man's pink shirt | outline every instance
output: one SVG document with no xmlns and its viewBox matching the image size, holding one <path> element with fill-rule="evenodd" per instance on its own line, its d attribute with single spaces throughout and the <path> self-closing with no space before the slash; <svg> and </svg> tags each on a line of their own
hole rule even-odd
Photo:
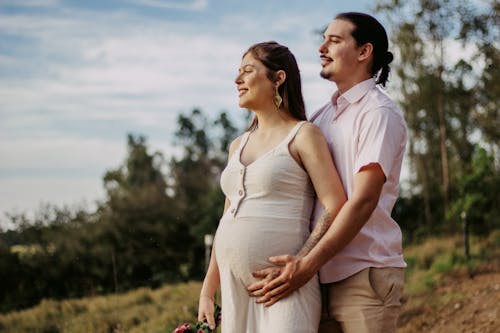
<svg viewBox="0 0 500 333">
<path fill-rule="evenodd" d="M 356 85 L 340 96 L 338 90 L 328 103 L 322 107 L 311 117 L 311 121 L 320 127 L 327 141 L 348 198 L 353 194 L 354 175 L 365 166 L 378 163 L 386 176 L 378 204 L 369 219 L 356 237 L 340 252 L 329 261 L 320 271 L 320 282 L 327 283 L 342 280 L 368 267 L 406 267 L 402 253 L 402 235 L 399 226 L 391 217 L 391 212 L 397 198 L 399 189 L 399 180 L 407 138 L 406 126 L 402 112 L 394 103 L 375 83 L 372 78 Z M 323 211 L 322 206 L 317 200 L 314 213 L 313 227 Z"/>
</svg>

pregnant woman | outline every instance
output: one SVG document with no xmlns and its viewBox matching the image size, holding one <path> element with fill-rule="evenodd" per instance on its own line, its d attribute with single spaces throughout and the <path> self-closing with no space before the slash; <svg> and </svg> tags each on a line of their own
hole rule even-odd
<svg viewBox="0 0 500 333">
<path fill-rule="evenodd" d="M 346 198 L 326 142 L 318 128 L 306 120 L 299 71 L 295 58 L 288 48 L 275 42 L 266 42 L 253 45 L 244 55 L 235 81 L 239 95 L 239 105 L 254 112 L 253 122 L 245 133 L 234 140 L 230 146 L 228 163 L 221 176 L 221 187 L 226 197 L 224 212 L 217 230 L 210 263 L 200 295 L 198 320 L 206 320 L 213 328 L 214 296 L 220 285 L 222 301 L 222 333 L 286 332 L 317 333 L 321 311 L 321 299 L 318 280 L 316 276 L 288 297 L 269 307 L 258 303 L 248 295 L 247 286 L 255 282 L 252 272 L 270 266 L 268 257 L 291 253 L 297 254 L 297 265 L 327 230 Z M 311 234 L 309 228 L 315 195 L 324 207 L 324 212 Z"/>
</svg>

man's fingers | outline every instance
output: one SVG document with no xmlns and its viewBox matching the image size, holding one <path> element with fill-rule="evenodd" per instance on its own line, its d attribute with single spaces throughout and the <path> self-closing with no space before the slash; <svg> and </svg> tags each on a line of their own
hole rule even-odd
<svg viewBox="0 0 500 333">
<path fill-rule="evenodd" d="M 267 275 L 268 274 L 263 271 L 257 271 L 252 273 L 252 276 L 256 278 L 261 278 L 261 279 L 266 277 Z"/>
<path fill-rule="evenodd" d="M 265 293 L 278 287 L 287 282 L 287 280 L 283 277 L 285 276 L 280 276 L 272 280 L 263 287 L 262 289 Z"/>
<path fill-rule="evenodd" d="M 262 289 L 260 288 L 256 290 L 249 293 L 250 296 L 255 297 L 259 297 L 265 295 L 266 292 Z"/>
<path fill-rule="evenodd" d="M 289 292 L 285 292 L 285 293 L 278 295 L 270 299 L 268 302 L 264 303 L 264 306 L 268 307 L 274 304 L 280 300 L 286 297 L 291 293 Z"/>
<path fill-rule="evenodd" d="M 266 287 L 262 289 L 263 292 L 258 296 L 263 296 L 258 299 L 257 298 L 257 303 L 264 303 L 268 301 L 271 297 L 279 294 L 288 289 L 290 286 L 288 282 L 284 282 L 280 279 L 275 279 L 269 283 Z"/>
<path fill-rule="evenodd" d="M 269 293 L 268 293 L 261 299 L 265 299 L 267 301 L 261 302 L 267 307 L 272 305 L 291 294 L 294 291 L 290 289 L 288 284 L 285 284 Z"/>
<path fill-rule="evenodd" d="M 261 292 L 262 289 L 271 281 L 280 275 L 281 269 L 279 268 L 267 268 L 262 270 L 254 272 L 252 275 L 257 278 L 261 278 L 261 280 L 256 282 L 252 284 L 247 287 L 247 291 L 251 293 L 256 293 L 252 296 L 260 296 Z"/>
<path fill-rule="evenodd" d="M 267 282 L 266 280 L 263 280 L 256 282 L 252 284 L 247 287 L 247 291 L 252 292 L 257 291 L 263 288 Z"/>
<path fill-rule="evenodd" d="M 285 283 L 280 286 L 276 288 L 271 290 L 265 294 L 265 297 L 270 298 L 272 298 L 279 295 L 283 293 L 286 293 L 287 291 L 290 287 L 289 283 Z"/>
<path fill-rule="evenodd" d="M 274 268 L 270 267 L 266 268 L 256 271 L 252 273 L 253 277 L 262 279 L 266 277 L 273 272 Z"/>
<path fill-rule="evenodd" d="M 284 264 L 288 262 L 292 261 L 293 257 L 294 256 L 288 255 L 280 255 L 278 256 L 274 256 L 269 258 L 269 261 L 276 264 Z"/>
</svg>

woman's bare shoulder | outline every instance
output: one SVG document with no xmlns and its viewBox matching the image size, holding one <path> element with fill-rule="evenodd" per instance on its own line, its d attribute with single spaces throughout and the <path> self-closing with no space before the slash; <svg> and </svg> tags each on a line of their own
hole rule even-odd
<svg viewBox="0 0 500 333">
<path fill-rule="evenodd" d="M 314 124 L 310 122 L 305 122 L 301 127 L 298 132 L 296 136 L 296 139 L 300 142 L 307 144 L 318 142 L 318 140 L 323 141 L 324 141 L 324 137 L 322 132 L 320 128 Z"/>
</svg>

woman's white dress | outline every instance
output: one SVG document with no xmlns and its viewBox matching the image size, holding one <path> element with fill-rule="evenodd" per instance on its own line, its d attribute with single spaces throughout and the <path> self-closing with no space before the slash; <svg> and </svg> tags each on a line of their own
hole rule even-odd
<svg viewBox="0 0 500 333">
<path fill-rule="evenodd" d="M 302 333 L 317 332 L 321 310 L 321 300 L 318 280 L 316 276 L 301 288 L 286 298 L 269 307 L 256 303 L 256 298 L 249 297 L 246 287 L 257 280 L 250 273 L 271 265 L 267 259 L 271 256 L 297 253 L 309 235 L 309 227 L 314 199 L 314 192 L 309 176 L 290 154 L 289 146 L 303 122 L 299 122 L 290 132 L 284 140 L 273 149 L 246 166 L 241 163 L 241 152 L 251 132 L 244 133 L 239 147 L 233 154 L 221 176 L 221 186 L 224 193 L 230 201 L 230 205 L 220 221 L 215 239 L 215 251 L 220 273 L 222 303 L 222 322 L 221 327 L 223 333 L 281 333 Z"/>
</svg>

